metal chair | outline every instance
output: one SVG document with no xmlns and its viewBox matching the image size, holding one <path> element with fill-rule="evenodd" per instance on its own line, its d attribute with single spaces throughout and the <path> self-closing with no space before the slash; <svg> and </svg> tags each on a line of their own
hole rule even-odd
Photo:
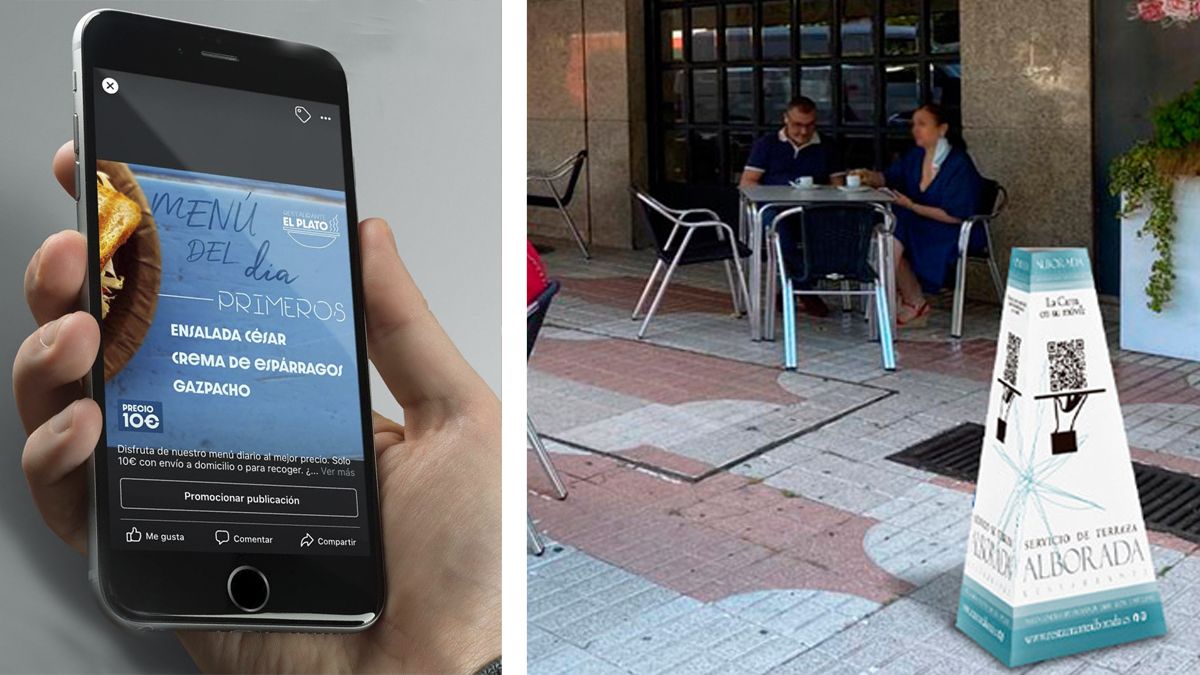
<svg viewBox="0 0 1200 675">
<path fill-rule="evenodd" d="M 714 211 L 707 209 L 672 210 L 642 191 L 631 188 L 639 204 L 639 217 L 651 236 L 657 255 L 657 261 L 632 314 L 632 319 L 637 320 L 648 297 L 660 273 L 667 269 L 637 335 L 639 339 L 643 338 L 651 320 L 658 309 L 673 274 L 678 266 L 720 261 L 724 263 L 735 314 L 741 316 L 750 306 L 750 297 L 740 260 L 749 256 L 752 251 L 739 240 L 733 228 L 721 220 Z"/>
<path fill-rule="evenodd" d="M 560 288 L 559 282 L 553 280 L 527 309 L 527 358 L 532 354 L 536 341 L 551 301 Z M 527 437 L 541 465 L 554 486 L 559 499 L 566 499 L 568 492 L 558 473 L 553 465 L 543 441 L 531 418 L 527 416 Z"/>
<path fill-rule="evenodd" d="M 966 266 L 969 261 L 986 262 L 989 266 L 997 298 L 1003 303 L 1004 288 L 1002 283 L 999 269 L 994 257 L 992 240 L 990 230 L 991 222 L 1002 212 L 1007 202 L 1007 192 L 998 182 L 984 178 L 980 198 L 980 205 L 989 209 L 987 213 L 970 217 L 963 221 L 960 228 L 953 300 L 951 338 L 961 338 L 963 318 L 965 310 Z M 982 247 L 972 248 L 972 233 L 977 226 L 982 228 L 984 243 Z"/>
<path fill-rule="evenodd" d="M 885 370 L 895 370 L 895 354 L 886 288 L 880 279 L 885 269 L 886 260 L 882 235 L 894 229 L 894 216 L 886 207 L 872 203 L 814 204 L 789 208 L 776 215 L 768 232 L 769 258 L 783 293 L 784 369 L 797 369 L 797 344 L 795 296 L 809 294 L 853 296 L 874 296 L 875 302 L 866 309 L 871 338 L 880 340 L 882 363 Z M 796 253 L 800 262 L 799 269 L 790 269 L 776 228 L 790 226 L 791 219 L 797 219 Z M 815 283 L 822 280 L 837 282 L 838 289 L 815 290 Z M 832 216 L 835 212 L 844 216 L 850 214 L 864 217 L 805 217 L 817 214 Z M 796 289 L 797 285 L 809 286 L 813 289 Z M 848 282 L 856 282 L 853 290 Z"/>
<path fill-rule="evenodd" d="M 531 171 L 527 172 L 527 182 L 541 184 L 549 191 L 550 195 L 527 194 L 527 205 L 535 207 L 557 208 L 585 259 L 591 259 L 589 250 L 568 210 L 587 157 L 587 150 L 581 150 L 552 169 L 543 172 Z M 569 175 L 564 191 L 560 193 L 556 183 Z"/>
<path fill-rule="evenodd" d="M 545 546 L 542 538 L 531 518 L 527 514 L 527 527 L 528 549 L 536 556 L 541 556 L 545 550 Z"/>
<path fill-rule="evenodd" d="M 527 309 L 527 358 L 531 355 L 551 301 L 560 288 L 559 282 L 552 280 L 550 283 Z M 561 500 L 567 497 L 567 490 L 557 471 L 553 465 L 543 441 L 531 418 L 527 416 L 527 437 L 543 469 L 555 487 L 557 498 Z M 545 550 L 544 543 L 531 518 L 527 515 L 527 527 L 528 547 L 534 554 L 540 556 Z"/>
</svg>

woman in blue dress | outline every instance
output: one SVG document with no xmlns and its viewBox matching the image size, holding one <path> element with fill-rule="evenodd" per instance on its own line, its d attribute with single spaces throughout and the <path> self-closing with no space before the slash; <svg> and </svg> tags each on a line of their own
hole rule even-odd
<svg viewBox="0 0 1200 675">
<path fill-rule="evenodd" d="M 912 132 L 916 145 L 883 173 L 862 171 L 863 182 L 876 187 L 886 186 L 895 193 L 894 212 L 896 216 L 895 249 L 897 291 L 900 298 L 897 320 L 900 325 L 914 326 L 925 324 L 931 309 L 924 293 L 936 293 L 944 287 L 948 270 L 958 256 L 957 245 L 962 221 L 977 213 L 982 179 L 973 162 L 961 144 L 950 141 L 951 129 L 944 112 L 935 104 L 926 104 L 916 110 L 912 118 Z M 982 230 L 977 228 L 972 235 L 971 248 L 984 245 Z"/>
</svg>

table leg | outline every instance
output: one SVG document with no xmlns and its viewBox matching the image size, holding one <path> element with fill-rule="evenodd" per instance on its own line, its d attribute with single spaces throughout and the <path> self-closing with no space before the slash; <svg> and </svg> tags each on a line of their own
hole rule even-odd
<svg viewBox="0 0 1200 675">
<path fill-rule="evenodd" d="M 892 216 L 893 227 L 884 232 L 883 240 L 886 269 L 884 274 L 885 286 L 888 304 L 888 318 L 893 335 L 897 328 L 898 305 L 897 288 L 895 274 L 896 262 L 894 258 L 895 246 L 893 231 L 894 227 L 894 216 Z M 888 208 L 889 216 L 891 213 L 890 204 Z"/>
<path fill-rule="evenodd" d="M 746 279 L 746 286 L 750 304 L 745 311 L 750 332 L 752 338 L 754 333 L 754 313 L 757 307 L 753 294 L 753 261 L 749 260 L 745 268 L 750 278 Z M 748 203 L 745 196 L 739 194 L 739 207 L 738 214 L 737 235 L 740 242 L 749 246 L 749 236 L 747 211 Z"/>
<path fill-rule="evenodd" d="M 767 256 L 767 273 L 765 281 L 765 291 L 763 297 L 763 317 L 762 340 L 774 342 L 776 333 L 775 326 L 775 305 L 777 293 L 778 278 L 777 259 L 779 255 L 777 232 L 775 237 L 768 237 Z"/>
<path fill-rule="evenodd" d="M 753 203 L 747 200 L 747 211 L 745 215 L 748 219 L 750 230 L 749 234 L 751 253 L 750 289 L 751 301 L 753 305 L 750 312 L 751 334 L 752 340 L 759 341 L 762 337 L 761 327 L 762 313 L 762 231 L 760 214 Z"/>
<path fill-rule="evenodd" d="M 736 236 L 738 242 L 745 243 L 745 198 L 739 195 L 738 212 L 738 218 L 735 230 Z"/>
</svg>

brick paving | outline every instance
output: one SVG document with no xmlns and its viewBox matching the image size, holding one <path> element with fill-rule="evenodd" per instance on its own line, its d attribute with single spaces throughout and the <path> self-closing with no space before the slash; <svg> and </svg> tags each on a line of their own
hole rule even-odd
<svg viewBox="0 0 1200 675">
<path fill-rule="evenodd" d="M 529 556 L 529 669 L 531 673 L 877 673 L 966 673 L 1007 671 L 953 627 L 974 486 L 888 461 L 886 456 L 965 421 L 984 422 L 999 307 L 969 301 L 964 340 L 948 340 L 949 298 L 939 297 L 930 326 L 898 334 L 898 371 L 884 373 L 861 314 L 835 311 L 825 320 L 799 315 L 799 372 L 780 370 L 780 343 L 750 341 L 745 320 L 734 317 L 723 270 L 718 264 L 679 271 L 644 341 L 629 316 L 654 259 L 645 252 L 601 251 L 587 264 L 562 243 L 545 259 L 552 275 L 563 282 L 529 368 L 529 406 L 571 494 L 560 502 L 531 455 L 528 510 L 550 543 L 544 557 Z M 1200 476 L 1200 364 L 1118 351 L 1114 307 L 1104 307 L 1132 453 L 1137 460 Z M 1150 533 L 1169 630 L 1168 636 L 1022 668 L 1037 673 L 1200 672 L 1200 547 L 1170 535 Z"/>
</svg>

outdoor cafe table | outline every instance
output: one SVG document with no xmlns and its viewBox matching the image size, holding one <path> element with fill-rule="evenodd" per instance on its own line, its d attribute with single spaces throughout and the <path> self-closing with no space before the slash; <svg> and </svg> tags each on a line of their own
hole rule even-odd
<svg viewBox="0 0 1200 675">
<path fill-rule="evenodd" d="M 794 188 L 790 186 L 773 186 L 754 185 L 740 187 L 739 236 L 751 248 L 750 275 L 750 297 L 749 320 L 752 340 L 774 340 L 774 299 L 764 297 L 763 242 L 764 235 L 763 214 L 769 210 L 780 211 L 784 208 L 803 205 L 823 204 L 873 203 L 882 206 L 889 214 L 893 198 L 888 192 L 873 188 L 852 191 L 830 186 L 815 186 L 811 188 Z M 895 327 L 896 309 L 894 267 L 893 218 L 887 218 L 885 224 L 879 231 L 879 244 L 882 248 L 886 269 L 882 271 L 890 321 Z"/>
</svg>

